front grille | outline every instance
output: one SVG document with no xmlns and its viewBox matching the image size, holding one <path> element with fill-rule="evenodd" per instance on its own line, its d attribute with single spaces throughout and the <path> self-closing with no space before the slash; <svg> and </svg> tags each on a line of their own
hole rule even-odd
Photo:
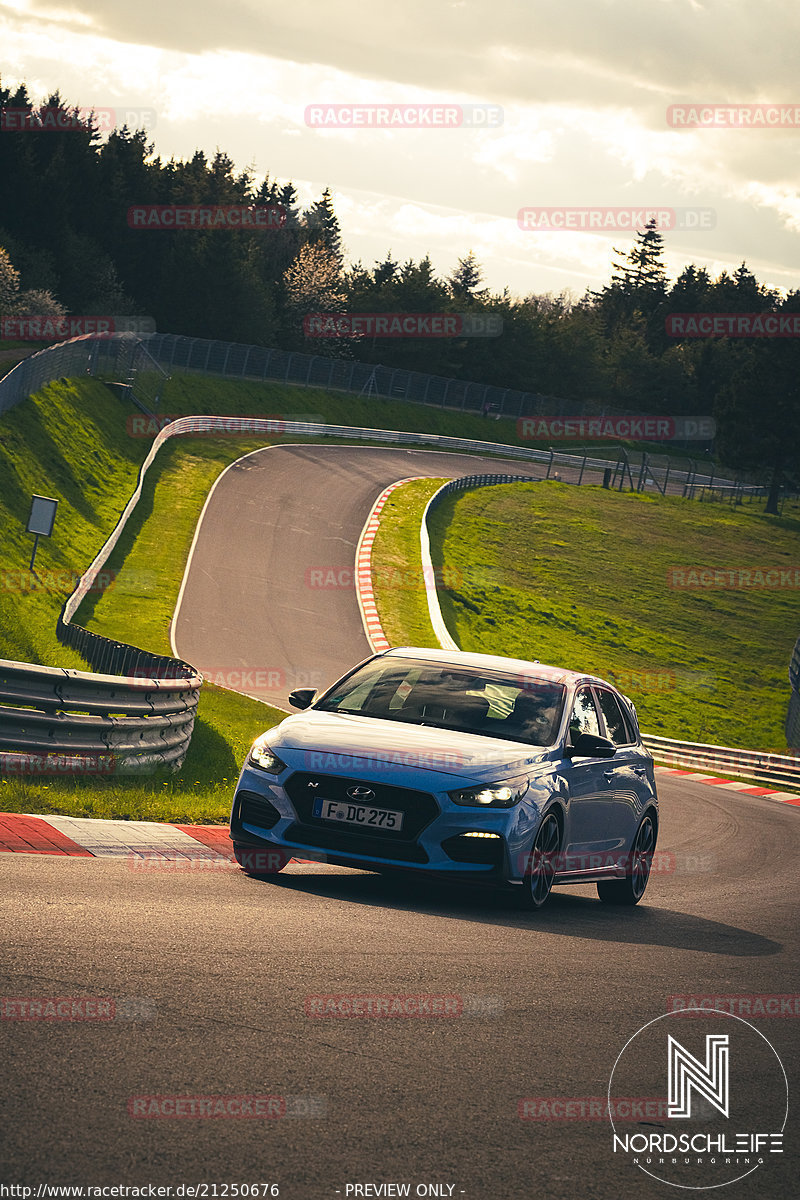
<svg viewBox="0 0 800 1200">
<path fill-rule="evenodd" d="M 307 772 L 298 772 L 291 775 L 283 785 L 303 825 L 314 829 L 331 830 L 331 821 L 312 815 L 314 800 L 321 798 L 352 804 L 360 803 L 370 807 L 399 810 L 404 814 L 402 829 L 398 831 L 378 828 L 370 829 L 370 834 L 365 838 L 358 827 L 337 826 L 336 833 L 347 839 L 347 845 L 359 837 L 378 844 L 403 842 L 412 843 L 439 814 L 439 808 L 433 796 L 428 793 L 378 782 Z M 346 793 L 353 787 L 369 788 L 375 795 L 364 800 L 355 800 Z"/>
<path fill-rule="evenodd" d="M 339 851 L 343 854 L 362 855 L 403 862 L 427 863 L 429 859 L 427 853 L 417 842 L 400 840 L 391 841 L 384 837 L 365 835 L 354 827 L 352 831 L 338 826 L 327 828 L 296 823 L 287 829 L 283 835 L 286 842 L 306 846 L 313 849 Z"/>
</svg>

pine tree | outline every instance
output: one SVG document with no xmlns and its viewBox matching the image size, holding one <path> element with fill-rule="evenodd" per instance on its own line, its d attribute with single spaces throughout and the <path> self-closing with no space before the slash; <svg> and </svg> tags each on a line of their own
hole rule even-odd
<svg viewBox="0 0 800 1200">
<path fill-rule="evenodd" d="M 303 222 L 306 240 L 311 243 L 324 245 L 332 256 L 337 260 L 340 270 L 344 264 L 344 254 L 340 226 L 333 207 L 333 198 L 330 190 L 327 186 L 320 197 L 303 215 Z"/>
<path fill-rule="evenodd" d="M 611 287 L 616 287 L 627 295 L 640 295 L 644 293 L 652 293 L 662 298 L 666 290 L 666 271 L 663 263 L 664 241 L 658 229 L 657 219 L 653 218 L 637 233 L 635 243 L 622 262 L 615 262 L 612 276 Z M 622 253 L 614 247 L 614 253 L 618 255 Z"/>
<path fill-rule="evenodd" d="M 478 286 L 482 280 L 483 276 L 482 270 L 473 251 L 469 250 L 467 256 L 458 260 L 458 266 L 447 280 L 453 299 L 469 299 L 476 295 Z"/>
</svg>

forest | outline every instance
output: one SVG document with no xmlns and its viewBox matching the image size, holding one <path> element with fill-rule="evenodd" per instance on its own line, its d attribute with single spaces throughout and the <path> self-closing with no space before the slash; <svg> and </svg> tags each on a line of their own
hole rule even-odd
<svg viewBox="0 0 800 1200">
<path fill-rule="evenodd" d="M 211 159 L 199 150 L 184 161 L 162 161 L 144 129 L 101 130 L 93 118 L 55 95 L 36 105 L 23 84 L 12 92 L 0 85 L 0 316 L 74 314 L 128 317 L 160 331 L 350 358 L 560 397 L 640 414 L 709 414 L 718 422 L 714 456 L 725 467 L 754 474 L 772 485 L 768 508 L 773 511 L 782 485 L 797 487 L 800 470 L 800 319 L 782 320 L 782 336 L 742 336 L 731 321 L 716 324 L 727 332 L 698 337 L 686 314 L 776 314 L 785 319 L 800 312 L 800 289 L 781 294 L 759 282 L 746 263 L 713 279 L 704 267 L 689 263 L 670 281 L 664 265 L 664 237 L 653 220 L 639 230 L 628 248 L 610 250 L 608 283 L 583 295 L 494 292 L 483 285 L 481 264 L 467 247 L 450 275 L 439 273 L 428 255 L 399 263 L 388 248 L 383 262 L 349 262 L 329 186 L 305 209 L 292 182 L 268 175 L 259 181 L 219 149 Z M 501 330 L 496 336 L 380 336 L 381 326 L 351 319 L 356 314 L 459 314 L 471 327 Z M 142 209 L 240 210 L 237 225 L 153 226 L 131 216 Z M 320 314 L 350 314 L 342 336 L 321 336 Z"/>
</svg>

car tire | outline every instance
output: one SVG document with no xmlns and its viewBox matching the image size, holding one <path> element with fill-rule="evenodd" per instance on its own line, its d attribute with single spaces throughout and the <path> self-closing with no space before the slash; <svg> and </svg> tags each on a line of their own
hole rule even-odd
<svg viewBox="0 0 800 1200">
<path fill-rule="evenodd" d="M 237 862 L 247 876 L 258 879 L 269 879 L 278 874 L 287 864 L 290 860 L 291 854 L 277 847 L 268 848 L 234 844 L 233 851 Z"/>
<path fill-rule="evenodd" d="M 524 911 L 538 911 L 545 903 L 550 895 L 556 871 L 554 860 L 559 851 L 561 839 L 561 830 L 557 817 L 551 812 L 546 814 L 537 832 L 531 852 L 528 859 L 520 892 L 520 904 Z"/>
<path fill-rule="evenodd" d="M 605 903 L 631 906 L 637 904 L 642 899 L 648 883 L 656 841 L 656 830 L 652 816 L 648 813 L 643 819 L 637 831 L 630 854 L 629 868 L 624 879 L 607 880 L 598 882 L 597 889 L 600 900 Z"/>
</svg>

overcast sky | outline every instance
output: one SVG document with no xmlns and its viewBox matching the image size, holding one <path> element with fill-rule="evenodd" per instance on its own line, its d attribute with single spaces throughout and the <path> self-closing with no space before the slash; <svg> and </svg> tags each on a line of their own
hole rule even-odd
<svg viewBox="0 0 800 1200">
<path fill-rule="evenodd" d="M 162 159 L 224 149 L 240 168 L 295 182 L 304 203 L 331 186 L 349 260 L 371 265 L 390 250 L 402 261 L 429 253 L 440 276 L 449 273 L 470 248 L 479 256 L 489 288 L 521 295 L 569 290 L 576 296 L 609 280 L 614 245 L 627 250 L 633 235 L 622 232 L 551 232 L 520 230 L 516 216 L 522 207 L 713 209 L 705 228 L 665 232 L 670 277 L 691 261 L 717 274 L 745 260 L 761 281 L 784 290 L 800 287 L 800 82 L 798 78 L 799 0 L 368 0 L 291 0 L 228 0 L 203 11 L 194 0 L 0 0 L 0 77 L 5 87 L 24 81 L 37 102 L 57 89 L 71 105 L 156 110 L 150 135 Z M 307 106 L 331 104 L 469 104 L 501 106 L 504 120 L 492 128 L 317 129 L 305 124 Z M 680 129 L 668 124 L 668 107 L 691 104 L 797 106 L 794 126 Z"/>
</svg>

